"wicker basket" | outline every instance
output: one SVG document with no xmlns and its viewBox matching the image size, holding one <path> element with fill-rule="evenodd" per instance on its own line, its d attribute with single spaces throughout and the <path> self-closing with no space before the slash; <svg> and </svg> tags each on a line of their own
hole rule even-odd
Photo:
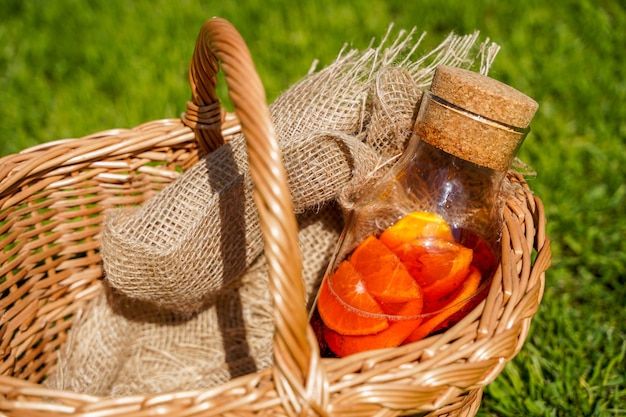
<svg viewBox="0 0 626 417">
<path fill-rule="evenodd" d="M 129 130 L 111 130 L 81 138 L 52 142 L 0 159 L 0 338 L 0 411 L 10 415 L 108 415 L 141 416 L 159 414 L 171 416 L 254 415 L 366 415 L 391 416 L 412 414 L 474 416 L 480 405 L 483 388 L 495 378 L 522 347 L 543 294 L 544 274 L 551 260 L 541 201 L 530 192 L 522 177 L 511 172 L 511 179 L 522 184 L 520 193 L 507 202 L 501 264 L 486 300 L 449 331 L 403 347 L 367 352 L 340 359 L 320 359 L 316 340 L 308 323 L 298 257 L 293 257 L 297 228 L 263 89 L 246 46 L 232 25 L 216 17 L 204 23 L 189 71 L 193 98 L 182 118 L 154 121 Z M 274 367 L 238 378 L 212 389 L 120 398 L 101 398 L 79 393 L 47 389 L 40 384 L 55 366 L 58 353 L 80 312 L 101 290 L 102 267 L 98 250 L 102 216 L 116 207 L 142 204 L 189 167 L 241 128 L 246 136 L 258 208 L 265 239 L 275 320 Z M 219 59 L 237 115 L 223 113 L 214 92 Z"/>
</svg>

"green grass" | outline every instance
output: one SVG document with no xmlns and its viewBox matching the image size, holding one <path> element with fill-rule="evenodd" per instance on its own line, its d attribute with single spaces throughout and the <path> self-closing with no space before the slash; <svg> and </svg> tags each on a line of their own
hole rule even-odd
<svg viewBox="0 0 626 417">
<path fill-rule="evenodd" d="M 129 127 L 154 119 L 179 116 L 190 95 L 187 78 L 188 64 L 199 28 L 205 19 L 217 14 L 232 21 L 247 41 L 271 100 L 306 73 L 315 58 L 323 65 L 331 62 L 345 41 L 359 48 L 367 45 L 372 37 L 381 38 L 390 22 L 405 29 L 414 26 L 429 33 L 424 49 L 439 42 L 448 32 L 468 33 L 476 29 L 503 46 L 490 74 L 516 87 L 538 100 L 541 106 L 520 154 L 539 174 L 530 184 L 546 205 L 549 233 L 553 243 L 553 267 L 548 271 L 545 296 L 524 349 L 495 382 L 488 387 L 480 414 L 484 416 L 626 416 L 626 177 L 626 55 L 626 11 L 622 1 L 567 0 L 548 2 L 542 0 L 461 2 L 452 0 L 399 1 L 331 0 L 293 2 L 289 0 L 191 1 L 68 1 L 3 0 L 0 9 L 0 156 L 46 141 L 66 137 L 77 137 L 115 127 Z"/>
</svg>

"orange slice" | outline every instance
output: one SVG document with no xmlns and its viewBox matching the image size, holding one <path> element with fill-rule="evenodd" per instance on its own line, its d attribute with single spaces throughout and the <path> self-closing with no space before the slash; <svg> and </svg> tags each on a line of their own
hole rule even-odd
<svg viewBox="0 0 626 417">
<path fill-rule="evenodd" d="M 406 318 L 408 319 L 390 320 L 388 329 L 375 334 L 359 336 L 343 335 L 328 328 L 324 329 L 324 337 L 328 346 L 337 356 L 342 357 L 364 351 L 398 346 L 421 324 L 422 318 Z M 393 312 L 400 316 L 416 316 L 420 314 L 422 309 L 422 303 L 421 299 L 416 299 L 402 304 L 401 306 L 395 305 L 387 311 Z"/>
<path fill-rule="evenodd" d="M 460 287 L 470 272 L 470 268 L 474 257 L 471 249 L 458 245 L 458 252 L 447 275 L 438 278 L 435 282 L 428 286 L 423 288 L 424 299 L 430 301 L 440 299 L 452 293 Z"/>
<path fill-rule="evenodd" d="M 445 320 L 434 329 L 432 333 L 437 332 L 440 330 L 444 330 L 450 327 L 459 321 L 464 317 L 484 300 L 488 294 L 489 290 L 489 285 L 481 285 L 477 293 L 468 300 L 452 315 Z"/>
<path fill-rule="evenodd" d="M 441 304 L 437 306 L 429 307 L 429 311 L 437 311 L 443 308 L 439 313 L 425 319 L 407 338 L 404 342 L 408 343 L 420 340 L 427 336 L 440 326 L 441 324 L 460 310 L 471 300 L 470 297 L 476 293 L 479 287 L 482 277 L 481 273 L 476 267 L 472 266 L 468 275 L 459 289 L 445 299 L 441 300 Z M 436 308 L 436 310 L 430 310 L 432 308 Z"/>
<path fill-rule="evenodd" d="M 411 212 L 400 219 L 381 234 L 380 239 L 383 243 L 391 249 L 393 249 L 409 241 L 412 241 L 418 238 L 423 238 L 430 237 L 450 241 L 454 241 L 450 227 L 444 219 L 437 214 L 430 212 Z"/>
<path fill-rule="evenodd" d="M 370 235 L 360 244 L 350 257 L 349 261 L 361 275 L 367 291 L 377 300 L 384 303 L 399 303 L 422 297 L 421 290 L 398 257 L 375 236 Z"/>
<path fill-rule="evenodd" d="M 339 265 L 335 273 L 331 276 L 324 279 L 320 288 L 317 304 L 318 311 L 324 323 L 329 328 L 344 335 L 365 335 L 379 332 L 389 327 L 388 320 L 384 317 L 376 316 L 384 313 L 380 305 L 366 290 L 361 276 L 348 261 L 343 261 Z"/>
<path fill-rule="evenodd" d="M 418 238 L 398 246 L 394 251 L 421 288 L 426 292 L 428 287 L 437 284 L 433 291 L 439 293 L 444 292 L 448 293 L 453 291 L 455 285 L 467 275 L 473 256 L 473 251 L 457 243 L 440 239 L 426 238 Z"/>
</svg>

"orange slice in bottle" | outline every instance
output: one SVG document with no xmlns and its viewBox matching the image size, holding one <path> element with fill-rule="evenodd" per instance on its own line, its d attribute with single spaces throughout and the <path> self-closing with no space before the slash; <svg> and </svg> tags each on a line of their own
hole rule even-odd
<svg viewBox="0 0 626 417">
<path fill-rule="evenodd" d="M 413 317 L 421 314 L 422 308 L 422 299 L 415 299 L 405 303 L 392 305 L 386 312 L 390 314 L 394 314 L 398 316 L 405 316 L 408 318 L 395 320 L 390 319 L 388 328 L 376 334 L 357 336 L 341 334 L 328 328 L 324 329 L 324 337 L 327 345 L 337 356 L 342 357 L 364 351 L 376 349 L 395 347 L 403 343 L 406 338 L 419 326 L 422 321 L 422 317 Z"/>
<path fill-rule="evenodd" d="M 435 306 L 427 307 L 429 311 L 439 312 L 426 318 L 406 339 L 405 343 L 417 341 L 422 339 L 430 334 L 449 318 L 459 311 L 468 304 L 472 296 L 476 294 L 479 288 L 482 278 L 480 271 L 472 265 L 469 273 L 459 289 L 444 299 L 440 300 L 440 304 Z"/>
<path fill-rule="evenodd" d="M 320 288 L 317 303 L 318 311 L 322 320 L 327 327 L 341 334 L 348 335 L 365 335 L 377 333 L 389 327 L 389 324 L 380 305 L 367 291 L 361 276 L 348 261 L 341 262 L 333 275 L 324 279 Z"/>
<path fill-rule="evenodd" d="M 420 238 L 435 238 L 450 241 L 455 241 L 450 228 L 446 221 L 439 215 L 431 212 L 411 212 L 400 219 L 381 234 L 380 240 L 392 250 L 405 243 Z"/>
<path fill-rule="evenodd" d="M 400 259 L 384 244 L 374 236 L 370 235 L 357 247 L 348 260 L 361 275 L 367 291 L 377 300 L 384 303 L 399 303 L 423 297 L 419 287 Z"/>
<path fill-rule="evenodd" d="M 398 246 L 394 251 L 421 288 L 425 297 L 440 297 L 453 291 L 459 286 L 469 271 L 473 256 L 473 251 L 455 242 L 440 239 L 426 238 L 418 238 Z"/>
</svg>

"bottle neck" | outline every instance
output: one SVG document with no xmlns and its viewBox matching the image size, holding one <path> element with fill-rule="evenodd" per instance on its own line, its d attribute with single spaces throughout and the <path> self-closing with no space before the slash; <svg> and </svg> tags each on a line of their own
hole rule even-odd
<svg viewBox="0 0 626 417">
<path fill-rule="evenodd" d="M 499 237 L 502 205 L 500 191 L 506 172 L 481 166 L 443 151 L 414 136 L 411 152 L 408 157 L 405 173 L 406 187 L 423 209 L 441 214 L 453 228 L 466 227 L 480 233 L 485 239 L 492 240 Z"/>
</svg>

